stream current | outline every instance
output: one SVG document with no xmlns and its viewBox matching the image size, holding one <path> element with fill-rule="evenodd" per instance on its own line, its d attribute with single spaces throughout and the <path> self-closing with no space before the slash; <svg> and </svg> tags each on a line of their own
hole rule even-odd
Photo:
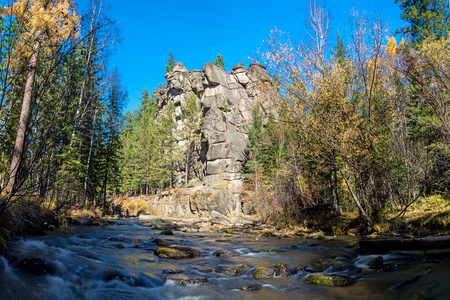
<svg viewBox="0 0 450 300">
<path fill-rule="evenodd" d="M 67 229 L 50 232 L 47 236 L 32 236 L 16 239 L 10 243 L 9 252 L 0 257 L 0 299 L 215 299 L 395 299 L 450 299 L 450 251 L 396 251 L 381 255 L 385 263 L 392 266 L 392 271 L 376 271 L 368 269 L 368 263 L 379 254 L 359 254 L 356 247 L 359 237 L 338 237 L 331 239 L 310 239 L 299 237 L 259 237 L 241 232 L 236 234 L 174 231 L 172 236 L 160 235 L 161 231 L 141 226 L 142 222 L 128 219 L 103 227 L 72 226 Z M 153 239 L 164 239 L 175 245 L 187 246 L 197 249 L 202 255 L 197 258 L 176 260 L 160 258 L 152 254 L 156 246 Z M 318 271 L 323 274 L 335 274 L 348 275 L 348 266 L 357 271 L 350 275 L 358 281 L 355 285 L 344 287 L 333 287 L 313 285 L 305 282 L 307 276 Z M 252 275 L 257 267 L 274 267 L 278 262 L 291 266 L 304 265 L 304 270 L 288 277 L 278 276 L 269 279 L 255 280 Z M 47 260 L 50 269 L 49 274 L 39 276 L 26 273 L 16 268 L 20 261 L 31 256 Z M 250 267 L 238 276 L 219 273 L 220 268 L 234 268 L 244 264 Z M 179 284 L 166 278 L 188 278 L 193 279 L 206 278 L 209 282 L 197 284 Z M 238 256 L 226 258 L 214 256 L 218 250 L 231 250 Z M 261 284 L 260 290 L 240 290 L 244 285 Z"/>
</svg>

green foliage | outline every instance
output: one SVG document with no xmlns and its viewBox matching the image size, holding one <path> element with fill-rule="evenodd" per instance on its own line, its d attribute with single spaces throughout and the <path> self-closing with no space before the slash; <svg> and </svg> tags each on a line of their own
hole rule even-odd
<svg viewBox="0 0 450 300">
<path fill-rule="evenodd" d="M 164 187 L 171 177 L 172 169 L 172 162 L 179 158 L 175 149 L 173 131 L 176 126 L 173 115 L 175 109 L 173 105 L 169 105 L 164 112 L 160 111 L 156 103 L 156 99 L 153 92 L 151 96 L 146 89 L 142 93 L 140 108 L 132 113 L 127 111 L 126 116 L 127 120 L 122 130 L 122 148 L 123 156 L 120 163 L 122 176 L 121 190 L 124 194 L 129 192 L 151 194 Z"/>
<path fill-rule="evenodd" d="M 189 170 L 191 163 L 191 156 L 192 152 L 197 145 L 202 139 L 200 132 L 199 133 L 203 120 L 201 107 L 199 106 L 198 99 L 195 93 L 191 93 L 186 99 L 185 103 L 182 107 L 183 115 L 183 124 L 185 131 L 183 139 L 187 141 L 183 150 L 185 154 L 185 183 L 187 187 L 189 178 Z"/>
<path fill-rule="evenodd" d="M 402 11 L 401 18 L 405 21 L 409 23 L 409 25 L 401 28 L 399 32 L 410 36 L 413 44 L 417 44 L 427 38 L 433 38 L 437 39 L 441 37 L 445 37 L 449 34 L 450 24 L 450 15 L 449 4 L 447 0 L 396 0 L 395 3 L 397 3 Z"/>
<path fill-rule="evenodd" d="M 340 37 L 339 33 L 337 33 L 336 44 L 332 53 L 334 59 L 342 66 L 344 66 L 344 64 L 348 55 L 348 47 L 345 46 L 341 38 Z"/>
<path fill-rule="evenodd" d="M 219 53 L 216 57 L 214 63 L 215 64 L 218 66 L 220 66 L 224 68 L 225 68 L 225 62 L 223 56 Z"/>
<path fill-rule="evenodd" d="M 165 70 L 166 75 L 168 72 L 172 72 L 176 61 L 175 60 L 172 52 L 169 52 L 169 54 L 167 60 L 167 64 Z"/>
</svg>

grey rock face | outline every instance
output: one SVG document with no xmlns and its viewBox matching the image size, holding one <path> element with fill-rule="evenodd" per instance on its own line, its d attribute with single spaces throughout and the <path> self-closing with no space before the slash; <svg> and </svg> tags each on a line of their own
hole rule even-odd
<svg viewBox="0 0 450 300">
<path fill-rule="evenodd" d="M 198 70 L 189 71 L 179 62 L 174 65 L 173 71 L 166 74 L 167 86 L 156 95 L 160 109 L 160 114 L 164 114 L 166 107 L 171 103 L 175 105 L 176 120 L 179 125 L 174 135 L 185 130 L 182 123 L 183 105 L 190 94 L 194 92 L 203 113 L 203 122 L 199 133 L 204 139 L 193 146 L 191 162 L 189 174 L 189 182 L 196 182 L 186 189 L 182 189 L 185 183 L 185 162 L 181 161 L 177 162 L 173 183 L 174 187 L 182 190 L 178 193 L 172 192 L 158 195 L 152 203 L 154 208 L 164 216 L 207 216 L 213 210 L 225 215 L 235 212 L 242 212 L 243 204 L 240 194 L 242 190 L 242 172 L 246 157 L 245 149 L 248 138 L 248 128 L 251 122 L 251 113 L 255 103 L 261 103 L 265 108 L 265 97 L 262 91 L 262 85 L 273 81 L 263 65 L 254 63 L 247 69 L 240 65 L 234 66 L 230 74 L 226 73 L 224 69 L 210 62 L 203 66 L 203 72 Z M 184 145 L 186 141 L 179 138 L 178 145 Z"/>
</svg>

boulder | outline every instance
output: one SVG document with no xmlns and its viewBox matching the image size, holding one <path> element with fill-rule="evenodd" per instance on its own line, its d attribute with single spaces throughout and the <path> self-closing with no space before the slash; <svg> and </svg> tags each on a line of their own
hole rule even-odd
<svg viewBox="0 0 450 300">
<path fill-rule="evenodd" d="M 383 269 L 384 265 L 384 261 L 382 256 L 379 256 L 371 260 L 368 264 L 369 269 L 378 270 L 376 271 Z"/>
<path fill-rule="evenodd" d="M 224 267 L 219 269 L 220 273 L 233 276 L 238 276 L 242 273 L 241 272 L 249 269 L 249 266 L 247 265 L 240 265 L 242 266 L 234 267 Z"/>
<path fill-rule="evenodd" d="M 173 233 L 171 229 L 164 229 L 166 230 L 162 230 L 160 234 L 163 235 L 173 235 Z"/>
<path fill-rule="evenodd" d="M 221 85 L 227 88 L 229 88 L 227 80 L 227 76 L 224 69 L 218 66 L 211 62 L 207 62 L 203 67 L 203 72 L 205 75 L 208 81 L 211 85 Z"/>
<path fill-rule="evenodd" d="M 154 239 L 153 242 L 154 243 L 159 246 L 166 247 L 170 245 L 171 245 L 171 243 L 165 240 L 159 239 Z"/>
<path fill-rule="evenodd" d="M 272 82 L 272 80 L 271 76 L 267 73 L 266 68 L 265 66 L 260 63 L 251 63 L 249 68 L 248 68 L 246 73 L 252 82 L 259 82 L 257 81 L 264 82 Z"/>
<path fill-rule="evenodd" d="M 155 249 L 154 254 L 161 258 L 175 259 L 179 259 L 192 258 L 199 257 L 200 255 L 198 251 L 192 248 L 183 246 L 178 246 L 172 245 L 174 246 L 159 246 Z"/>
<path fill-rule="evenodd" d="M 219 250 L 214 253 L 215 256 L 224 258 L 228 258 L 232 257 L 237 256 L 237 254 L 231 251 L 227 250 Z"/>
<path fill-rule="evenodd" d="M 273 269 L 262 267 L 258 267 L 255 271 L 253 277 L 255 279 L 268 279 L 272 278 L 275 274 L 275 272 Z"/>
<path fill-rule="evenodd" d="M 222 214 L 216 211 L 211 211 L 209 219 L 211 223 L 212 224 L 229 225 L 232 223 L 230 219 Z"/>
<path fill-rule="evenodd" d="M 21 270 L 27 273 L 37 275 L 41 275 L 48 274 L 49 272 L 49 266 L 47 262 L 47 261 L 37 257 L 31 257 L 22 260 L 19 262 L 18 267 Z"/>
</svg>

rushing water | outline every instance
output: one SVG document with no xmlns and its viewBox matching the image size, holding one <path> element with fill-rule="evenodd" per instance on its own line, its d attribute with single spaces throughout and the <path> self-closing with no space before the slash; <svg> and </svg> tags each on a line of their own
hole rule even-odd
<svg viewBox="0 0 450 300">
<path fill-rule="evenodd" d="M 368 270 L 368 262 L 377 256 L 373 254 L 358 255 L 354 246 L 359 239 L 355 237 L 341 237 L 320 240 L 297 237 L 290 238 L 258 237 L 244 233 L 234 234 L 224 237 L 224 233 L 199 233 L 175 231 L 173 236 L 160 236 L 160 231 L 141 226 L 137 220 L 119 220 L 117 224 L 101 227 L 73 226 L 66 230 L 55 231 L 44 237 L 17 238 L 10 245 L 10 252 L 0 258 L 0 299 L 187 299 L 398 299 L 450 299 L 450 251 L 409 251 L 393 252 L 382 255 L 385 262 L 393 264 L 395 270 L 390 272 Z M 345 264 L 361 268 L 362 272 L 352 275 L 358 282 L 354 286 L 342 287 L 330 287 L 307 284 L 305 280 L 312 270 L 322 268 L 321 273 L 334 273 L 346 275 Z M 173 244 L 193 247 L 202 253 L 201 258 L 174 260 L 159 258 L 152 253 L 155 248 L 154 238 L 169 240 Z M 256 267 L 272 267 L 277 263 L 283 263 L 291 266 L 302 265 L 310 269 L 288 277 L 276 276 L 270 279 L 256 280 L 251 276 Z M 40 276 L 25 273 L 17 268 L 18 262 L 27 257 L 41 257 L 50 264 L 50 274 Z M 235 267 L 244 264 L 251 268 L 238 276 L 225 275 L 218 272 L 204 273 L 207 268 Z M 169 277 L 208 278 L 208 283 L 181 285 L 165 279 Z M 230 258 L 222 258 L 214 255 L 215 251 L 224 249 L 230 250 L 240 255 Z M 263 287 L 256 291 L 240 290 L 241 286 L 258 282 Z M 167 274 L 171 269 L 181 270 L 182 274 Z M 216 242 L 223 238 L 229 239 L 230 243 Z M 260 253 L 260 249 L 279 250 Z M 126 248 L 116 248 L 119 243 Z"/>
</svg>

